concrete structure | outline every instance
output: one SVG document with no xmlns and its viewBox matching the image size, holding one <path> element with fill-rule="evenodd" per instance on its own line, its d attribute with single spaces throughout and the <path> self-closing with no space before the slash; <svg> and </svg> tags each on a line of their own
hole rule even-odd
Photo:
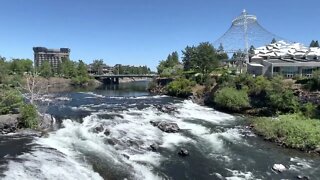
<svg viewBox="0 0 320 180">
<path fill-rule="evenodd" d="M 119 79 L 122 78 L 155 78 L 159 76 L 155 74 L 146 74 L 142 75 L 134 74 L 124 74 L 120 75 L 110 74 L 105 74 L 103 75 L 91 75 L 91 77 L 93 77 L 98 80 L 104 83 L 105 84 L 119 84 Z"/>
<path fill-rule="evenodd" d="M 291 78 L 295 76 L 305 76 L 310 77 L 313 71 L 320 69 L 320 48 L 308 48 L 298 43 L 292 44 L 284 43 L 286 42 L 279 42 L 262 47 L 256 49 L 253 57 L 251 58 L 250 63 L 247 64 L 247 71 L 252 74 L 259 75 L 263 75 L 271 77 L 277 75 L 281 75 L 286 77 Z"/>
<path fill-rule="evenodd" d="M 36 67 L 40 67 L 43 62 L 45 61 L 49 61 L 54 70 L 57 70 L 59 63 L 61 63 L 62 59 L 65 58 L 69 58 L 70 54 L 70 49 L 68 48 L 53 49 L 49 49 L 44 47 L 33 47 L 34 55 L 34 63 Z"/>
</svg>

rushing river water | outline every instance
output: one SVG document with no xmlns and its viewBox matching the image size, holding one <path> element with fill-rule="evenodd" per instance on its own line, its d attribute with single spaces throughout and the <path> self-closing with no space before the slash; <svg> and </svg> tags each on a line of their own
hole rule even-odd
<svg viewBox="0 0 320 180">
<path fill-rule="evenodd" d="M 146 90 L 146 82 L 137 82 L 103 88 L 92 91 L 60 93 L 51 94 L 50 102 L 47 112 L 53 115 L 57 120 L 55 130 L 50 132 L 48 136 L 37 138 L 18 135 L 8 135 L 0 137 L 0 165 L 1 179 L 59 179 L 63 180 L 70 179 L 84 180 L 93 179 L 144 179 L 148 180 L 159 179 L 174 179 L 178 180 L 191 179 L 201 180 L 224 179 L 296 179 L 297 175 L 307 176 L 311 179 L 320 179 L 320 158 L 315 155 L 311 155 L 279 147 L 256 136 L 244 126 L 244 119 L 216 111 L 213 109 L 197 105 L 188 100 L 183 100 L 166 96 L 150 95 Z M 157 121 L 169 121 L 177 123 L 182 130 L 178 133 L 165 133 L 150 124 L 150 120 Z M 275 163 L 281 163 L 289 169 L 282 173 L 273 172 L 272 167 Z M 164 113 L 156 107 L 160 105 L 170 105 L 176 108 L 176 112 Z M 189 150 L 190 156 L 181 157 L 177 154 L 181 147 Z M 106 136 L 103 131 L 98 133 L 94 129 L 101 126 L 111 132 Z M 151 151 L 149 146 L 155 143 L 159 145 L 158 152 Z"/>
</svg>

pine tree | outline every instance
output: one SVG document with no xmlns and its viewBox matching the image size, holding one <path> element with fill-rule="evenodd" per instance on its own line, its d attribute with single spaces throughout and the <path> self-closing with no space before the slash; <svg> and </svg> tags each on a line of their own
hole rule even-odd
<svg viewBox="0 0 320 180">
<path fill-rule="evenodd" d="M 314 47 L 315 43 L 315 42 L 316 41 L 312 40 L 309 47 Z"/>
</svg>

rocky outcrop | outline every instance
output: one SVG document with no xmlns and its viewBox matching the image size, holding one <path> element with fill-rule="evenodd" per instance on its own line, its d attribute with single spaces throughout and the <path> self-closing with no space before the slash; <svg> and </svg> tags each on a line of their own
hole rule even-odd
<svg viewBox="0 0 320 180">
<path fill-rule="evenodd" d="M 189 156 L 189 153 L 187 149 L 183 148 L 182 147 L 178 153 L 179 155 L 183 157 L 188 156 Z"/>
<path fill-rule="evenodd" d="M 51 129 L 53 124 L 54 124 L 56 120 L 55 119 L 52 115 L 48 114 L 39 114 L 39 126 L 40 130 L 47 130 Z"/>
<path fill-rule="evenodd" d="M 151 150 L 155 152 L 158 151 L 159 147 L 157 144 L 154 143 L 150 145 Z"/>
<path fill-rule="evenodd" d="M 175 123 L 163 121 L 150 121 L 150 122 L 153 126 L 157 127 L 164 132 L 169 133 L 175 133 L 180 131 L 180 130 L 179 126 Z"/>
<path fill-rule="evenodd" d="M 177 110 L 177 108 L 173 106 L 167 105 L 159 105 L 155 107 L 160 111 L 164 113 L 170 113 L 178 111 Z"/>
<path fill-rule="evenodd" d="M 11 133 L 16 131 L 18 127 L 20 115 L 18 114 L 8 114 L 6 115 L 0 115 L 0 133 L 3 134 Z"/>
</svg>

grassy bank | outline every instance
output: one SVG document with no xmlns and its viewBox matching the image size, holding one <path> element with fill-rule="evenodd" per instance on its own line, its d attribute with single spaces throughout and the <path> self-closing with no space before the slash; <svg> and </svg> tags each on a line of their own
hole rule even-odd
<svg viewBox="0 0 320 180">
<path fill-rule="evenodd" d="M 252 124 L 256 133 L 263 136 L 267 139 L 271 141 L 276 142 L 286 147 L 298 149 L 305 151 L 314 151 L 320 147 L 320 120 L 308 118 L 300 114 L 288 114 L 286 115 L 281 115 L 276 118 L 264 117 L 257 117 L 252 120 Z"/>
</svg>

